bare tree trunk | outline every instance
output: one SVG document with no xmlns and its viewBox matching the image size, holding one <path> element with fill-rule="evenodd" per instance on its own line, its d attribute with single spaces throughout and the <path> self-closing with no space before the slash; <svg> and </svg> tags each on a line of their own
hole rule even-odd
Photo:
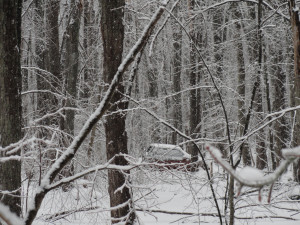
<svg viewBox="0 0 300 225">
<path fill-rule="evenodd" d="M 35 58 L 36 66 L 40 69 L 45 70 L 45 51 L 46 47 L 45 38 L 45 23 L 44 19 L 45 15 L 44 4 L 45 6 L 45 1 L 43 0 L 35 0 L 35 6 L 34 21 L 33 19 L 35 26 L 34 26 L 35 50 Z M 45 105 L 48 105 L 48 101 L 47 98 L 48 94 L 44 93 L 38 93 L 37 104 L 37 110 L 38 112 L 36 116 L 38 117 L 42 115 L 46 114 L 46 109 Z M 45 80 L 43 77 L 44 76 L 42 72 L 38 70 L 36 79 L 37 83 L 37 89 L 40 90 L 46 90 L 47 88 Z"/>
<path fill-rule="evenodd" d="M 156 67 L 154 66 L 153 65 L 151 58 L 148 58 L 147 56 L 147 78 L 149 86 L 149 96 L 152 101 L 157 98 L 158 98 L 158 78 L 157 76 L 158 72 Z M 160 126 L 154 126 L 154 128 L 151 135 L 151 140 L 156 143 L 162 142 L 163 140 L 162 141 Z M 157 107 L 156 106 L 154 110 L 157 111 Z"/>
<path fill-rule="evenodd" d="M 269 144 L 270 151 L 271 157 L 272 166 L 272 170 L 275 170 L 276 168 L 275 154 L 274 149 L 274 141 L 272 129 L 273 127 L 271 123 L 268 127 L 268 135 L 270 143 Z M 267 109 L 268 113 L 271 113 L 271 105 L 270 88 L 270 83 L 268 75 L 268 73 L 265 73 L 264 76 L 264 80 L 266 91 L 266 95 Z M 271 119 L 270 117 L 269 122 Z"/>
<path fill-rule="evenodd" d="M 195 87 L 197 83 L 197 71 L 196 73 L 197 66 L 196 61 L 197 63 L 196 51 L 195 47 L 191 43 L 190 48 L 190 64 L 191 66 L 189 74 L 190 87 L 192 87 L 192 89 L 190 92 L 190 114 L 189 118 L 190 130 L 190 134 L 192 137 L 196 137 L 196 135 L 197 129 L 196 131 L 197 126 L 200 121 L 200 113 L 199 111 L 200 99 L 197 99 L 197 91 Z M 189 153 L 190 153 L 192 158 L 192 162 L 194 162 L 198 160 L 198 150 L 195 145 L 191 144 L 188 149 Z M 195 41 L 196 37 L 196 33 L 195 28 L 193 25 L 194 21 L 193 20 L 190 26 L 190 34 L 191 38 Z M 192 14 L 194 9 L 195 4 L 195 0 L 190 0 L 189 3 L 189 9 Z"/>
<path fill-rule="evenodd" d="M 292 102 L 294 103 L 294 107 L 300 105 L 300 30 L 299 9 L 299 5 L 296 5 L 295 0 L 289 0 L 289 7 L 291 19 L 291 25 L 293 33 L 294 51 L 294 89 L 292 99 L 293 97 Z M 295 117 L 295 124 L 293 138 L 293 145 L 295 146 L 299 146 L 300 144 L 300 112 L 298 111 L 297 110 Z M 300 160 L 298 160 L 294 165 L 294 179 L 298 182 L 300 183 Z"/>
<path fill-rule="evenodd" d="M 111 1 L 101 0 L 101 28 L 104 52 L 104 62 L 103 67 L 104 81 L 110 84 L 120 64 L 122 59 L 124 35 L 124 26 L 123 22 L 125 1 L 121 0 Z M 132 211 L 130 191 L 128 186 L 125 185 L 121 190 L 117 190 L 127 182 L 126 175 L 129 175 L 129 171 L 125 176 L 122 172 L 115 170 L 108 170 L 108 177 L 110 201 L 110 206 L 113 207 L 126 203 L 125 205 L 116 209 L 111 211 L 112 223 L 117 223 L 125 219 L 126 220 L 125 224 L 134 224 L 135 215 Z M 128 164 L 124 156 L 120 156 L 119 154 L 128 154 L 127 143 L 127 135 L 125 125 L 126 114 L 121 112 L 122 113 L 115 113 L 107 117 L 105 123 L 107 160 L 115 157 L 114 162 L 117 165 L 126 165 Z M 117 91 L 113 96 L 111 100 L 111 106 L 108 112 L 114 112 L 118 110 L 127 108 L 127 103 L 120 101 L 123 98 L 122 93 L 124 93 L 124 86 L 121 81 Z"/>
<path fill-rule="evenodd" d="M 282 51 L 279 51 L 276 55 L 274 64 L 273 69 L 275 75 L 274 77 L 275 93 L 275 98 L 273 104 L 273 111 L 279 111 L 285 108 L 286 104 L 285 102 L 286 92 L 286 77 L 284 71 L 282 70 L 283 60 L 283 55 Z M 275 121 L 274 128 L 274 149 L 277 157 L 276 160 L 276 165 L 279 166 L 280 161 L 282 158 L 281 150 L 287 147 L 287 145 L 289 134 L 287 119 L 284 115 L 283 117 L 282 117 Z"/>
<path fill-rule="evenodd" d="M 238 92 L 239 96 L 238 101 L 238 109 L 239 129 L 239 133 L 241 137 L 242 135 L 243 137 L 246 124 L 246 108 L 245 104 L 246 100 L 245 96 L 246 92 L 246 86 L 245 81 L 246 83 L 245 74 L 245 67 L 243 50 L 242 35 L 242 23 L 241 21 L 237 21 L 236 23 L 235 21 L 235 26 L 237 34 L 235 38 L 236 38 L 237 43 L 238 77 Z M 251 160 L 250 151 L 247 143 L 243 143 L 240 150 L 241 152 L 244 165 L 251 165 Z M 234 19 L 239 20 L 243 19 L 242 18 L 239 7 L 239 3 L 233 3 L 232 6 L 234 11 L 233 12 Z"/>
<path fill-rule="evenodd" d="M 173 41 L 173 54 L 172 61 L 173 83 L 173 89 L 175 93 L 173 97 L 173 121 L 174 127 L 178 129 L 178 130 L 182 130 L 182 111 L 181 92 L 180 94 L 181 88 L 181 81 L 182 59 L 182 32 L 181 28 L 174 19 L 172 19 Z M 176 132 L 172 132 L 172 143 L 176 145 L 179 141 L 179 137 L 178 137 Z M 178 12 L 180 8 L 178 5 L 174 10 L 174 15 L 177 17 L 179 13 Z"/>
<path fill-rule="evenodd" d="M 5 147 L 20 140 L 22 138 L 21 125 L 22 121 L 21 88 L 22 83 L 21 70 L 21 65 L 20 61 L 21 57 L 20 47 L 21 41 L 21 20 L 22 0 L 1 0 L 0 3 L 0 146 Z M 0 190 L 12 192 L 12 195 L 0 194 L 1 202 L 9 207 L 11 211 L 19 215 L 21 214 L 21 200 L 20 196 L 21 192 L 21 162 L 17 160 L 12 160 L 0 163 Z M 0 157 L 6 156 L 4 152 L 0 152 Z M 15 154 L 20 156 L 20 151 Z"/>
<path fill-rule="evenodd" d="M 36 14 L 36 22 L 37 22 L 35 34 L 38 40 L 36 49 L 37 61 L 37 65 L 40 69 L 45 70 L 49 72 L 45 77 L 45 73 L 38 72 L 37 81 L 37 86 L 38 90 L 47 90 L 52 92 L 57 93 L 61 84 L 60 65 L 59 37 L 59 26 L 58 21 L 60 5 L 60 1 L 57 0 L 53 1 L 45 0 L 47 1 L 35 1 L 37 9 Z M 37 108 L 40 116 L 44 115 L 52 111 L 55 111 L 58 107 L 58 101 L 56 97 L 52 94 L 44 93 L 39 93 L 38 99 L 38 103 Z M 44 123 L 47 125 L 52 124 L 59 125 L 59 120 L 60 119 L 56 118 L 53 120 L 46 119 Z M 45 24 L 44 21 L 44 16 L 45 18 Z M 44 6 L 46 9 L 45 11 Z"/>
<path fill-rule="evenodd" d="M 256 153 L 257 151 L 256 167 L 260 169 L 264 169 L 267 165 L 267 157 L 265 144 L 265 140 L 266 136 L 264 131 L 262 128 L 257 136 L 257 142 Z M 257 53 L 258 59 L 258 64 L 257 81 L 261 81 L 262 67 L 262 59 L 263 61 L 262 54 L 262 33 L 261 29 L 262 9 L 262 0 L 259 0 L 258 9 L 258 17 L 257 38 L 257 43 L 258 49 Z M 261 82 L 258 82 L 254 85 L 258 85 L 257 100 L 257 111 L 259 114 L 258 118 L 261 120 L 263 111 L 262 104 L 262 91 L 263 91 L 262 87 Z"/>
<path fill-rule="evenodd" d="M 96 60 L 93 58 L 96 58 L 94 54 L 92 58 L 89 58 L 92 53 L 94 44 L 95 44 L 95 39 L 96 39 L 94 30 L 92 26 L 95 25 L 95 12 L 93 8 L 93 0 L 91 1 L 84 1 L 84 39 L 83 43 L 84 51 L 84 58 L 85 62 L 84 67 L 85 65 L 84 72 L 84 81 L 83 92 L 83 96 L 86 102 L 88 102 L 88 99 L 90 95 L 90 90 L 93 85 L 92 79 L 93 69 L 95 66 Z"/>
<path fill-rule="evenodd" d="M 79 65 L 79 52 L 78 48 L 79 44 L 79 39 L 80 23 L 82 8 L 83 7 L 80 2 L 76 2 L 75 0 L 71 0 L 70 5 L 71 9 L 70 10 L 70 22 L 67 26 L 66 34 L 65 47 L 65 64 L 64 62 L 65 70 L 65 81 L 66 85 L 67 99 L 66 106 L 76 108 L 76 101 L 77 85 Z M 74 130 L 75 110 L 66 110 L 66 116 L 65 123 L 64 127 L 69 134 L 74 135 Z"/>
</svg>

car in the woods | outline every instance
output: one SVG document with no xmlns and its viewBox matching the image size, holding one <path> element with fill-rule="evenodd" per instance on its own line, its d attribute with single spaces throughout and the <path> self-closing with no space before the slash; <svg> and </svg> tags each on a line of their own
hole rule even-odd
<svg viewBox="0 0 300 225">
<path fill-rule="evenodd" d="M 156 163 L 153 165 L 159 168 L 176 169 L 192 171 L 197 170 L 199 166 L 199 162 L 192 163 L 191 160 L 191 155 L 186 152 L 180 147 L 176 145 L 167 144 L 163 144 L 153 143 L 146 149 L 144 155 L 145 162 Z"/>
</svg>

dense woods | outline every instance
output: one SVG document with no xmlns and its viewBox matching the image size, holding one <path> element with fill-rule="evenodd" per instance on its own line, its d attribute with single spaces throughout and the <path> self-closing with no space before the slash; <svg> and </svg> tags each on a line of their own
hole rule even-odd
<svg viewBox="0 0 300 225">
<path fill-rule="evenodd" d="M 60 218 L 67 218 L 72 223 L 76 213 L 101 215 L 88 222 L 82 218 L 81 224 L 144 224 L 141 213 L 160 213 L 192 216 L 192 223 L 200 223 L 204 217 L 212 217 L 214 223 L 233 225 L 240 217 L 240 201 L 255 207 L 259 203 L 248 203 L 250 190 L 239 200 L 237 195 L 242 187 L 256 188 L 256 195 L 261 200 L 262 193 L 267 192 L 269 202 L 272 194 L 282 187 L 298 187 L 300 180 L 300 149 L 300 24 L 299 3 L 295 0 L 187 0 L 150 1 L 144 0 L 0 0 L 0 224 L 55 224 Z M 178 171 L 166 163 L 165 167 L 145 160 L 146 151 L 152 143 L 176 145 L 189 154 L 191 166 Z M 161 208 L 153 202 L 160 195 L 155 185 L 175 185 L 176 181 L 193 201 L 186 212 L 172 212 Z M 75 192 L 79 194 L 74 198 L 77 202 L 84 191 L 91 189 L 91 193 L 83 205 L 63 204 L 63 211 L 56 202 L 50 209 L 46 207 L 52 192 L 63 196 Z M 197 188 L 206 190 L 205 201 L 209 199 L 209 209 L 204 208 Z M 250 167 L 244 177 L 238 172 Z M 101 193 L 101 200 L 93 197 L 93 193 Z M 253 219 L 251 212 L 244 222 Z M 292 197 L 300 199 L 300 191 Z M 250 178 L 252 174 L 257 174 L 257 180 Z M 190 209 L 197 208 L 197 214 Z M 264 173 L 264 182 L 260 177 Z M 269 184 L 270 191 L 265 190 Z"/>
</svg>

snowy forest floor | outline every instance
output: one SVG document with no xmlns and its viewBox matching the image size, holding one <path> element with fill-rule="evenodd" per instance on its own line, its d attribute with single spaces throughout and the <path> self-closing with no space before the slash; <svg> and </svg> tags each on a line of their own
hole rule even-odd
<svg viewBox="0 0 300 225">
<path fill-rule="evenodd" d="M 208 183 L 205 173 L 202 169 L 195 173 L 171 170 L 161 171 L 150 171 L 146 169 L 142 170 L 138 169 L 133 171 L 132 190 L 135 201 L 135 206 L 140 224 L 159 224 L 157 225 L 182 224 L 188 225 L 197 224 L 219 224 L 219 219 L 215 216 L 217 212 Z M 69 191 L 65 192 L 60 188 L 49 193 L 44 201 L 40 211 L 34 223 L 36 225 L 44 225 L 57 224 L 61 225 L 70 224 L 110 224 L 109 211 L 109 200 L 107 192 L 106 172 L 99 172 L 94 177 L 93 182 L 82 179 L 77 181 Z M 236 224 L 276 224 L 295 225 L 300 223 L 300 200 L 290 200 L 291 195 L 300 193 L 300 189 L 298 185 L 291 181 L 291 171 L 282 176 L 281 180 L 274 185 L 272 195 L 271 204 L 267 203 L 268 193 L 268 189 L 262 190 L 262 202 L 258 201 L 258 191 L 253 189 L 246 188 L 242 190 L 241 196 L 235 198 L 235 208 Z M 222 214 L 224 214 L 224 197 L 226 189 L 226 177 L 221 169 L 214 167 L 213 185 L 218 199 Z M 35 187 L 31 183 L 28 193 L 24 192 L 30 198 Z"/>
</svg>

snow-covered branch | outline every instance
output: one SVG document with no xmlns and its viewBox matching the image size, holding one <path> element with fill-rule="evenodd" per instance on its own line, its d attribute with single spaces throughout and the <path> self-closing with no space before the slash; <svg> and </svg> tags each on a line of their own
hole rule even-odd
<svg viewBox="0 0 300 225">
<path fill-rule="evenodd" d="M 0 203 L 0 217 L 6 224 L 11 225 L 23 225 L 24 223 L 17 215 L 10 211 L 10 209 L 6 206 L 4 204 Z"/>
<path fill-rule="evenodd" d="M 222 158 L 222 154 L 219 150 L 212 146 L 206 144 L 206 150 L 211 154 L 212 158 L 230 174 L 239 183 L 241 187 L 244 186 L 252 187 L 261 189 L 265 186 L 273 184 L 286 170 L 289 165 L 298 157 L 300 157 L 300 146 L 293 149 L 283 149 L 282 154 L 285 159 L 281 161 L 280 165 L 277 168 L 273 173 L 264 176 L 262 171 L 255 168 L 250 167 L 246 167 L 239 171 L 234 170 L 230 164 L 226 160 Z"/>
</svg>

